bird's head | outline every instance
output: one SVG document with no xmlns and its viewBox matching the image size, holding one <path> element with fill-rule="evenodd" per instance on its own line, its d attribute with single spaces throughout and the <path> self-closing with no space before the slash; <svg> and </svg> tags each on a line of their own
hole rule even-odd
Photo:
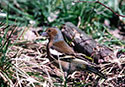
<svg viewBox="0 0 125 87">
<path fill-rule="evenodd" d="M 42 35 L 50 38 L 50 40 L 54 40 L 52 41 L 56 42 L 64 40 L 61 32 L 58 28 L 47 28 L 46 30 Z"/>
</svg>

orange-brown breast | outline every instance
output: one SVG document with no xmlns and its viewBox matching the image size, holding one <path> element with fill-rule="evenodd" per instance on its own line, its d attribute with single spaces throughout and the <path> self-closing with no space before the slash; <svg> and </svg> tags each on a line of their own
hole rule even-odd
<svg viewBox="0 0 125 87">
<path fill-rule="evenodd" d="M 60 52 L 68 54 L 74 54 L 74 50 L 66 43 L 64 41 L 61 41 L 53 43 L 54 48 Z"/>
</svg>

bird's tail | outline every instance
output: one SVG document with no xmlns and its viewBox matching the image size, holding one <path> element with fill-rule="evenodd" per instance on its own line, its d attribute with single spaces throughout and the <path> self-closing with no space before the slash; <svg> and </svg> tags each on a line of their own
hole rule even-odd
<svg viewBox="0 0 125 87">
<path fill-rule="evenodd" d="M 86 66 L 86 70 L 90 72 L 94 73 L 105 79 L 107 78 L 106 75 L 99 71 L 96 67 Z"/>
</svg>

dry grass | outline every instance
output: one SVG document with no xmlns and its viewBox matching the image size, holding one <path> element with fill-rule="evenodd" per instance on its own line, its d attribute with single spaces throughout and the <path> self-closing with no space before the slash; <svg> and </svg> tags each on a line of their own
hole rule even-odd
<svg viewBox="0 0 125 87">
<path fill-rule="evenodd" d="M 121 55 L 117 61 L 121 61 L 120 62 L 122 65 L 121 70 L 116 64 L 110 63 L 104 64 L 100 64 L 103 73 L 104 72 L 108 77 L 108 79 L 106 80 L 100 78 L 96 75 L 92 73 L 89 73 L 85 71 L 81 72 L 75 72 L 67 77 L 68 78 L 64 78 L 64 72 L 61 71 L 63 70 L 58 69 L 50 63 L 47 57 L 46 50 L 46 46 L 47 40 L 43 40 L 41 37 L 34 34 L 32 27 L 28 27 L 30 28 L 24 28 L 25 33 L 23 32 L 20 36 L 18 40 L 16 38 L 12 38 L 14 44 L 11 46 L 9 48 L 7 55 L 10 58 L 12 62 L 11 72 L 13 72 L 12 75 L 13 79 L 10 79 L 11 84 L 8 84 L 12 87 L 59 87 L 63 86 L 74 87 L 94 87 L 95 85 L 98 87 L 105 87 L 103 86 L 110 87 L 118 87 L 116 86 L 124 87 L 125 85 L 125 66 L 124 68 L 125 62 L 125 55 Z M 35 35 L 35 37 L 30 37 L 30 35 L 28 34 Z M 16 37 L 20 34 L 15 34 L 17 35 L 13 35 L 13 37 Z M 18 31 L 21 31 L 19 30 L 23 28 L 18 28 L 17 32 Z M 42 41 L 39 41 L 39 39 L 42 39 Z M 64 80 L 67 79 L 67 81 Z M 28 37 L 28 41 L 27 39 Z M 15 42 L 16 40 L 16 44 Z"/>
</svg>

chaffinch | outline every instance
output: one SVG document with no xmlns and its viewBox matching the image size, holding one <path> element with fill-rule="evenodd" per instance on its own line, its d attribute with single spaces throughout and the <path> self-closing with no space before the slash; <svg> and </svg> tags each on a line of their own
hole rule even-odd
<svg viewBox="0 0 125 87">
<path fill-rule="evenodd" d="M 62 69 L 67 72 L 70 73 L 74 72 L 75 71 L 81 71 L 86 70 L 94 73 L 100 76 L 101 77 L 105 78 L 105 75 L 98 70 L 98 66 L 96 64 L 89 61 L 85 58 L 84 57 L 79 55 L 78 53 L 74 52 L 74 51 L 64 40 L 63 36 L 61 32 L 58 28 L 47 28 L 45 32 L 44 31 L 42 35 L 48 37 L 49 41 L 46 48 L 47 48 L 47 54 L 50 61 L 52 61 L 53 64 L 59 67 L 59 63 L 61 65 Z M 60 60 L 60 63 L 59 62 Z"/>
</svg>

